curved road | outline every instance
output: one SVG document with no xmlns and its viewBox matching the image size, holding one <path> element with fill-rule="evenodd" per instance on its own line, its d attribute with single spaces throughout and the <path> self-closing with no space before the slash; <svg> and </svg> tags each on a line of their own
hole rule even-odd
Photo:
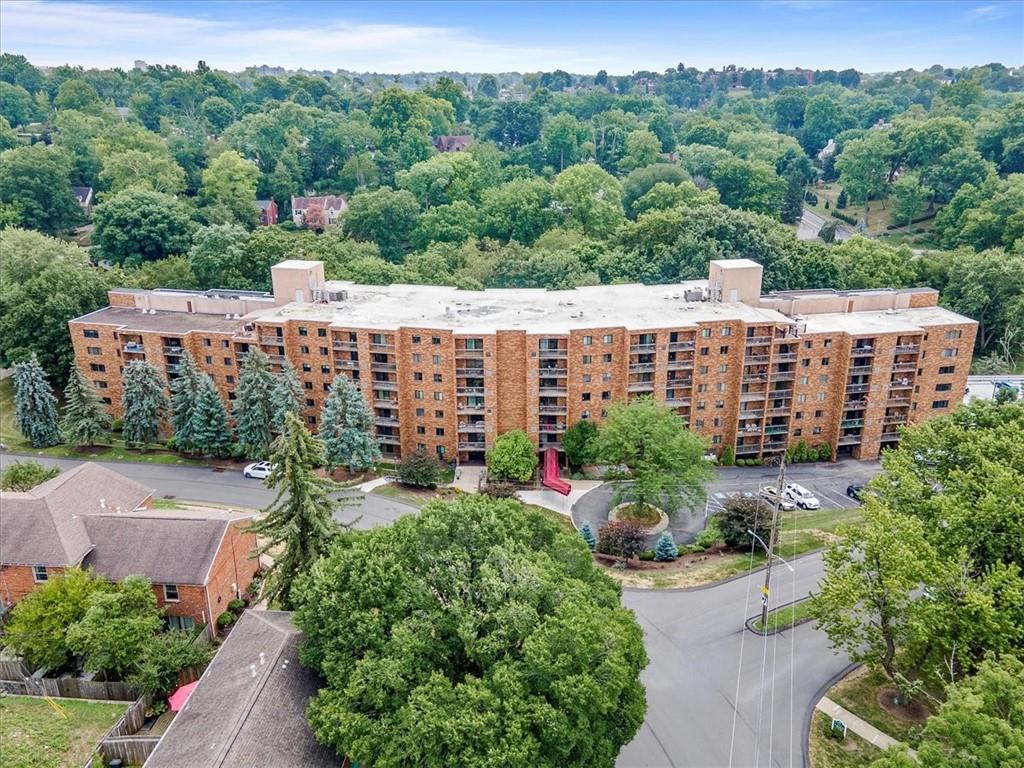
<svg viewBox="0 0 1024 768">
<path fill-rule="evenodd" d="M 643 629 L 650 662 L 642 677 L 647 690 L 647 719 L 634 740 L 622 750 L 617 765 L 623 768 L 693 767 L 698 768 L 757 767 L 802 768 L 805 762 L 806 726 L 821 687 L 848 665 L 848 660 L 832 653 L 824 636 L 807 624 L 764 639 L 744 629 L 744 621 L 760 611 L 761 572 L 700 590 L 624 590 L 623 603 L 634 611 Z M 265 507 L 274 497 L 259 481 L 245 479 L 239 471 L 215 472 L 206 467 L 102 462 L 111 469 L 155 489 L 156 496 L 255 508 Z M 794 574 L 780 566 L 773 571 L 772 605 L 780 605 L 806 596 L 822 575 L 821 555 L 813 554 L 793 561 Z M 361 516 L 357 528 L 386 525 L 414 508 L 370 493 L 357 506 L 339 509 L 336 518 L 349 522 Z M 802 468 L 804 474 L 839 485 L 870 469 L 871 465 L 844 464 Z M 721 470 L 713 486 L 742 483 L 755 487 L 774 473 L 768 470 Z M 26 457 L 67 470 L 81 461 L 0 454 L 0 467 Z"/>
</svg>

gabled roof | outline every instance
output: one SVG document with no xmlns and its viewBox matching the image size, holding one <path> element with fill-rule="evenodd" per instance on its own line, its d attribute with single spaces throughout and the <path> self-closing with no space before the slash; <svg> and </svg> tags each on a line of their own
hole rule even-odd
<svg viewBox="0 0 1024 768">
<path fill-rule="evenodd" d="M 260 200 L 256 200 L 256 204 L 259 209 L 264 211 L 268 209 L 271 204 L 275 202 L 271 199 Z"/>
<path fill-rule="evenodd" d="M 92 462 L 82 464 L 55 477 L 25 493 L 0 492 L 0 564 L 67 566 L 79 564 L 94 544 L 83 521 L 84 516 L 119 510 L 130 512 L 145 503 L 152 494 L 151 489 Z"/>
<path fill-rule="evenodd" d="M 111 581 L 118 581 L 130 575 L 142 575 L 157 584 L 204 585 L 229 524 L 229 520 L 108 515 L 90 515 L 84 518 L 85 528 L 94 546 L 83 561 L 83 566 L 93 568 L 98 574 Z"/>
<path fill-rule="evenodd" d="M 316 742 L 304 715 L 309 698 L 317 692 L 320 682 L 315 673 L 299 665 L 298 649 L 302 636 L 291 622 L 291 614 L 286 612 L 247 610 L 243 614 L 204 673 L 185 706 L 176 716 L 145 764 L 145 768 L 178 768 L 182 766 L 202 766 L 206 768 L 249 768 L 253 766 L 278 766 L 316 768 L 341 765 L 341 760 L 332 751 Z"/>
<path fill-rule="evenodd" d="M 344 210 L 348 207 L 345 199 L 340 196 L 314 196 L 312 197 L 292 197 L 291 202 L 291 206 L 293 210 L 302 210 L 307 209 L 312 205 L 317 205 L 321 206 L 325 209 Z"/>
<path fill-rule="evenodd" d="M 79 204 L 88 204 L 91 200 L 93 193 L 92 187 L 84 186 L 72 186 L 71 189 Z"/>
<path fill-rule="evenodd" d="M 441 153 L 445 152 L 462 151 L 471 145 L 474 139 L 472 135 L 443 135 L 437 137 L 435 141 L 435 146 Z"/>
</svg>

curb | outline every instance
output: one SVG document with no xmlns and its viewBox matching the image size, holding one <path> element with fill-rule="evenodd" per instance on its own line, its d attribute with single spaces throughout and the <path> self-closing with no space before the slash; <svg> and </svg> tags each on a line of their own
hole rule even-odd
<svg viewBox="0 0 1024 768">
<path fill-rule="evenodd" d="M 802 732 L 803 750 L 803 768 L 810 768 L 809 737 L 811 722 L 818 703 L 828 690 L 861 666 L 860 663 L 851 662 L 839 672 L 834 675 L 816 691 L 805 713 Z"/>
<path fill-rule="evenodd" d="M 623 591 L 643 593 L 651 592 L 666 593 L 681 593 L 701 591 L 714 588 L 749 576 L 765 570 L 766 566 L 762 565 L 750 571 L 734 575 L 711 583 L 688 587 L 679 587 L 662 589 L 622 586 Z M 819 554 L 824 551 L 825 547 L 810 550 L 790 559 L 791 563 L 813 555 Z"/>
<path fill-rule="evenodd" d="M 779 628 L 769 631 L 760 631 L 754 628 L 754 623 L 760 619 L 760 615 L 756 615 L 749 618 L 745 621 L 745 628 L 757 636 L 770 636 L 779 634 L 808 622 L 813 621 L 813 618 L 807 618 L 801 619 L 784 628 Z M 798 600 L 794 600 L 771 609 L 770 613 L 788 608 L 790 606 L 807 601 L 811 597 L 809 596 Z"/>
</svg>

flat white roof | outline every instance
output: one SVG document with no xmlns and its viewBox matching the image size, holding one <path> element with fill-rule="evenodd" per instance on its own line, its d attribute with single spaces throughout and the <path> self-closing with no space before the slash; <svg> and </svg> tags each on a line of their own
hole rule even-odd
<svg viewBox="0 0 1024 768">
<path fill-rule="evenodd" d="M 854 335 L 864 335 L 894 333 L 910 333 L 921 332 L 929 326 L 956 324 L 974 324 L 974 320 L 938 306 L 910 309 L 861 311 L 850 313 L 836 313 L 806 314 L 801 320 L 806 323 L 806 332 L 811 333 L 839 332 Z"/>
<path fill-rule="evenodd" d="M 328 291 L 346 291 L 347 299 L 329 304 L 292 303 L 273 309 L 255 311 L 246 318 L 269 322 L 297 319 L 325 322 L 341 327 L 394 328 L 401 326 L 446 329 L 469 333 L 489 333 L 499 330 L 563 333 L 576 329 L 608 327 L 624 327 L 632 330 L 692 326 L 698 323 L 733 319 L 753 323 L 791 323 L 790 319 L 776 310 L 753 307 L 742 303 L 686 301 L 686 291 L 706 294 L 708 283 L 703 280 L 650 286 L 640 284 L 602 285 L 555 291 L 539 289 L 489 289 L 481 291 L 464 291 L 451 287 L 396 284 L 388 286 L 371 286 L 342 281 L 327 281 Z"/>
</svg>

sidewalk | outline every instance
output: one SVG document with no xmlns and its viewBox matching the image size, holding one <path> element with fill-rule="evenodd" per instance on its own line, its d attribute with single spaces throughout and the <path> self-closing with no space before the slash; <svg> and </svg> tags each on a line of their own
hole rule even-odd
<svg viewBox="0 0 1024 768">
<path fill-rule="evenodd" d="M 840 720 L 846 725 L 848 729 L 881 750 L 885 750 L 892 746 L 902 745 L 902 743 L 882 732 L 875 727 L 839 705 L 826 696 L 821 698 L 815 707 L 830 717 Z M 917 759 L 916 752 L 908 748 L 908 752 L 912 758 Z"/>
<path fill-rule="evenodd" d="M 601 480 L 570 480 L 571 490 L 569 496 L 564 496 L 552 490 L 546 489 L 526 491 L 520 491 L 517 495 L 521 501 L 550 509 L 571 518 L 572 514 L 572 508 L 583 495 L 603 484 Z"/>
</svg>

